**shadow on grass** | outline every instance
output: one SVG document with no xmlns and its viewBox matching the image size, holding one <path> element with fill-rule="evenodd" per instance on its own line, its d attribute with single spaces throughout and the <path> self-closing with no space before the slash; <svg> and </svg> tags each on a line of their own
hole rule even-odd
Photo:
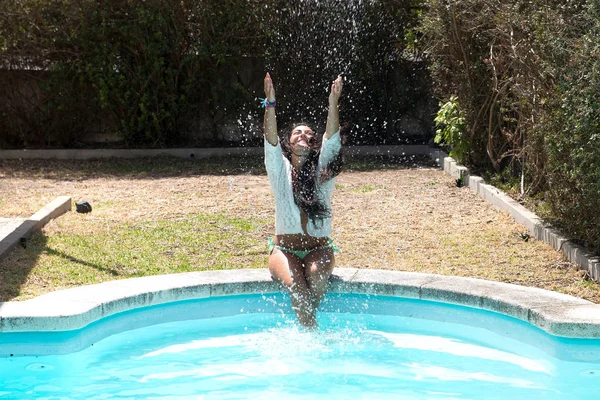
<svg viewBox="0 0 600 400">
<path fill-rule="evenodd" d="M 155 178 L 186 177 L 206 175 L 214 176 L 247 175 L 266 175 L 263 157 L 248 156 L 246 157 L 236 156 L 227 158 L 193 159 L 188 159 L 173 157 L 161 157 L 130 159 L 62 160 L 0 160 L 0 174 L 6 178 L 41 179 L 52 179 L 61 181 L 80 180 L 113 177 L 125 177 L 129 179 L 151 180 Z M 431 167 L 436 165 L 426 156 L 371 156 L 371 157 L 346 157 L 345 171 L 366 171 Z"/>
<path fill-rule="evenodd" d="M 83 266 L 93 268 L 101 272 L 115 276 L 119 275 L 118 271 L 108 268 L 76 258 L 58 250 L 47 247 L 48 238 L 42 232 L 38 232 L 31 237 L 24 247 L 20 245 L 10 251 L 8 255 L 0 260 L 0 302 L 10 301 L 15 298 L 21 295 L 21 289 L 27 282 L 31 272 L 38 262 L 41 254 L 63 258 L 68 261 Z"/>
<path fill-rule="evenodd" d="M 26 242 L 25 247 L 19 245 L 11 250 L 6 256 L 0 259 L 0 302 L 4 302 L 9 301 L 19 296 L 23 285 L 27 282 L 31 271 L 37 263 L 40 256 L 44 251 L 48 238 L 42 233 L 39 232 L 35 234 Z"/>
<path fill-rule="evenodd" d="M 68 261 L 84 266 L 93 268 L 99 271 L 107 273 L 113 276 L 119 276 L 119 272 L 114 269 L 103 267 L 97 264 L 91 263 L 77 258 L 69 255 L 63 252 L 50 248 L 46 248 L 45 253 L 52 256 L 57 256 L 62 258 Z"/>
</svg>

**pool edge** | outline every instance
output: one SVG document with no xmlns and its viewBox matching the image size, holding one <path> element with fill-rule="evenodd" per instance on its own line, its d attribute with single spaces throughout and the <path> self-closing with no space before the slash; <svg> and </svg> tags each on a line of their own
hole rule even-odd
<svg viewBox="0 0 600 400">
<path fill-rule="evenodd" d="M 0 332 L 47 331 L 63 331 L 79 329 L 102 318 L 132 309 L 183 300 L 231 295 L 277 292 L 281 288 L 272 280 L 267 269 L 243 269 L 196 272 L 154 276 L 113 281 L 52 292 L 23 302 L 0 302 Z M 336 268 L 333 273 L 330 286 L 330 292 L 341 293 L 348 292 L 430 300 L 462 305 L 496 312 L 528 322 L 552 335 L 573 338 L 600 338 L 600 305 L 575 297 L 547 290 L 479 279 L 410 272 L 364 269 Z"/>
</svg>

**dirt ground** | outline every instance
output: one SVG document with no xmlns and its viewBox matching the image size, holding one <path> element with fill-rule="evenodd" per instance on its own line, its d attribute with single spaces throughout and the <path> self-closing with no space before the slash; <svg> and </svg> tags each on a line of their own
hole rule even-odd
<svg viewBox="0 0 600 400">
<path fill-rule="evenodd" d="M 458 188 L 454 179 L 437 168 L 404 162 L 399 164 L 379 165 L 351 165 L 337 179 L 337 188 L 332 199 L 334 232 L 332 236 L 341 250 L 336 260 L 336 266 L 410 271 L 481 278 L 553 290 L 600 302 L 600 287 L 548 245 L 532 238 L 524 240 L 525 227 L 514 222 L 510 215 L 487 203 L 468 188 Z M 59 195 L 71 196 L 74 202 L 84 199 L 92 204 L 94 211 L 86 216 L 71 212 L 46 226 L 44 233 L 49 236 L 66 229 L 74 231 L 85 230 L 82 218 L 109 226 L 133 221 L 183 218 L 197 212 L 258 217 L 267 221 L 259 233 L 265 240 L 274 233 L 274 199 L 260 162 L 237 168 L 221 168 L 221 164 L 207 163 L 203 161 L 162 159 L 150 161 L 100 161 L 0 161 L 0 217 L 29 216 Z M 36 284 L 33 278 L 28 284 Z"/>
</svg>

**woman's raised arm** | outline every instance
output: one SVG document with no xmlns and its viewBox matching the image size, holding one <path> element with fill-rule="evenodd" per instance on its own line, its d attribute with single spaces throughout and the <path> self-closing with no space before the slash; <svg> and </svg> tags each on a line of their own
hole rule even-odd
<svg viewBox="0 0 600 400">
<path fill-rule="evenodd" d="M 265 108 L 264 121 L 264 134 L 266 139 L 271 145 L 276 146 L 278 142 L 275 108 L 276 102 L 274 86 L 269 73 L 267 73 L 264 79 L 264 83 L 265 99 L 262 106 Z"/>
<path fill-rule="evenodd" d="M 336 80 L 332 83 L 331 90 L 329 97 L 329 106 L 325 137 L 328 139 L 339 130 L 340 126 L 339 121 L 339 112 L 338 105 L 342 90 L 343 86 L 343 78 L 339 75 Z"/>
</svg>

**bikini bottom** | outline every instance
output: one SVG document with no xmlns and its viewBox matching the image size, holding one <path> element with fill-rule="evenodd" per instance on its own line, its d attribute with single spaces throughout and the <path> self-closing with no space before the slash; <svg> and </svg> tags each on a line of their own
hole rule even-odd
<svg viewBox="0 0 600 400">
<path fill-rule="evenodd" d="M 269 253 L 270 255 L 274 249 L 276 249 L 287 252 L 293 254 L 302 260 L 310 253 L 316 250 L 329 248 L 333 250 L 334 254 L 336 254 L 339 252 L 339 248 L 334 244 L 332 238 L 328 238 L 328 243 L 325 245 L 317 247 L 312 249 L 306 250 L 295 250 L 291 249 L 281 246 L 275 244 L 273 238 L 269 237 L 268 239 Z"/>
</svg>

